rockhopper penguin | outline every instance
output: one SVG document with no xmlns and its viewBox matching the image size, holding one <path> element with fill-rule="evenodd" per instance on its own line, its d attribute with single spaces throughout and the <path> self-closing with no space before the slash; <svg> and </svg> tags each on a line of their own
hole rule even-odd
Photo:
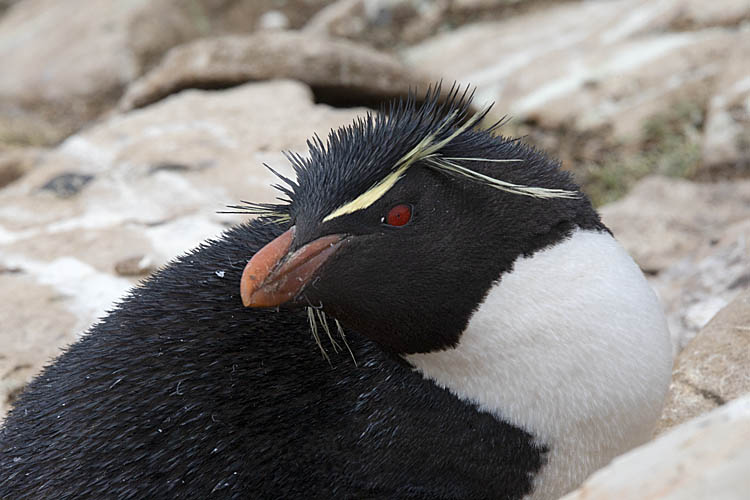
<svg viewBox="0 0 750 500">
<path fill-rule="evenodd" d="M 446 102 L 433 90 L 420 105 L 412 98 L 392 105 L 387 113 L 370 115 L 309 144 L 309 157 L 290 155 L 297 177 L 277 187 L 287 196 L 280 204 L 243 204 L 240 210 L 261 216 L 182 256 L 129 293 L 114 310 L 39 375 L 21 395 L 0 432 L 0 499 L 93 498 L 274 498 L 553 499 L 566 492 L 616 455 L 647 440 L 660 411 L 670 378 L 671 350 L 665 321 L 653 291 L 566 172 L 538 151 L 478 127 L 483 115 L 469 113 L 470 97 L 454 88 Z"/>
</svg>

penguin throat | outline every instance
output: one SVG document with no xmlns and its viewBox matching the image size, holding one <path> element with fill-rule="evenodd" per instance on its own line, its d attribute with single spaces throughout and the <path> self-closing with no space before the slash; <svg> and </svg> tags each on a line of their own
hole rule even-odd
<svg viewBox="0 0 750 500">
<path fill-rule="evenodd" d="M 548 462 L 536 479 L 532 498 L 555 498 L 578 485 L 587 475 L 621 453 L 647 440 L 659 415 L 670 379 L 672 358 L 668 330 L 657 299 L 636 264 L 607 232 L 576 230 L 564 241 L 529 256 L 517 258 L 512 272 L 504 274 L 474 312 L 454 349 L 406 356 L 407 361 L 424 376 L 477 408 L 532 434 L 540 444 L 549 448 Z"/>
</svg>

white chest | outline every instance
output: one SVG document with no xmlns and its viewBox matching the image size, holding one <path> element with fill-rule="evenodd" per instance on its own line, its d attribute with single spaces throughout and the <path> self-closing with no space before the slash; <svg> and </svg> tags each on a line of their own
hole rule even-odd
<svg viewBox="0 0 750 500">
<path fill-rule="evenodd" d="M 615 456 L 647 440 L 660 413 L 671 376 L 672 354 L 668 331 L 658 300 L 635 263 L 609 234 L 577 230 L 569 239 L 526 258 L 518 258 L 512 272 L 503 276 L 474 313 L 456 348 L 440 352 L 410 355 L 406 357 L 423 376 L 502 419 L 525 430 L 549 447 L 548 461 L 536 479 L 533 499 L 556 498 L 576 486 L 589 474 L 609 461 Z"/>
</svg>

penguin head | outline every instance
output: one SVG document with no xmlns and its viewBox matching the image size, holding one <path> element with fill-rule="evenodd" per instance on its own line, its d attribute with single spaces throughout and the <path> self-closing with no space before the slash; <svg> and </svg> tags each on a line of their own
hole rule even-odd
<svg viewBox="0 0 750 500">
<path fill-rule="evenodd" d="M 492 134 L 498 125 L 482 130 L 478 126 L 487 113 L 471 114 L 471 97 L 455 88 L 441 101 L 439 89 L 428 93 L 420 105 L 413 97 L 392 105 L 386 114 L 369 115 L 330 134 L 326 144 L 317 137 L 308 143 L 309 157 L 290 155 L 298 179 L 283 179 L 286 185 L 277 186 L 289 199 L 279 205 L 252 205 L 250 209 L 283 226 L 284 232 L 252 256 L 242 276 L 241 293 L 245 307 L 309 306 L 318 307 L 347 326 L 371 338 L 389 352 L 404 354 L 438 351 L 456 346 L 471 316 L 494 283 L 512 270 L 514 261 L 565 238 L 576 227 L 601 225 L 597 214 L 560 165 L 517 141 Z"/>
</svg>

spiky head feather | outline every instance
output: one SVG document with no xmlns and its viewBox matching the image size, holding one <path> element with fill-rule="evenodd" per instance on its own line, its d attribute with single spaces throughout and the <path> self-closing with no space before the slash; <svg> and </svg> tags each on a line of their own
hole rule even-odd
<svg viewBox="0 0 750 500">
<path fill-rule="evenodd" d="M 491 108 L 472 113 L 473 93 L 454 85 L 445 96 L 438 85 L 428 90 L 421 102 L 413 91 L 406 99 L 395 101 L 377 114 L 370 113 L 358 118 L 351 124 L 331 131 L 326 142 L 317 136 L 307 142 L 310 156 L 304 157 L 296 153 L 285 154 L 293 166 L 297 179 L 292 180 L 267 167 L 284 182 L 275 186 L 285 197 L 280 204 L 271 204 L 244 202 L 231 208 L 282 223 L 292 221 L 302 213 L 310 220 L 325 221 L 368 207 L 400 180 L 410 167 L 430 168 L 454 177 L 458 181 L 471 181 L 510 193 L 541 198 L 573 198 L 580 195 L 567 176 L 558 177 L 550 187 L 535 183 L 521 184 L 503 179 L 502 163 L 535 164 L 558 169 L 558 165 L 543 158 L 535 150 L 519 144 L 517 140 L 493 136 L 493 132 L 502 124 L 502 120 L 484 129 L 479 128 Z M 492 176 L 470 167 L 472 162 L 494 163 L 497 167 Z"/>
</svg>

